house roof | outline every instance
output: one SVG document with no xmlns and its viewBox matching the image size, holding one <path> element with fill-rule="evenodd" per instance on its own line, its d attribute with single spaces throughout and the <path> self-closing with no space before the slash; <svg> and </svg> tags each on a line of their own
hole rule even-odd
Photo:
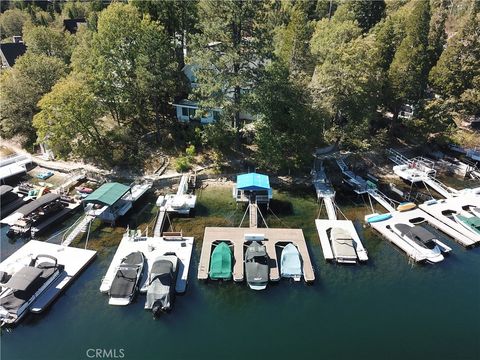
<svg viewBox="0 0 480 360">
<path fill-rule="evenodd" d="M 83 18 L 78 18 L 74 19 L 64 19 L 63 22 L 65 30 L 69 31 L 71 34 L 75 34 L 77 32 L 79 24 L 86 24 L 86 20 Z"/>
<path fill-rule="evenodd" d="M 261 190 L 270 190 L 269 177 L 266 175 L 255 173 L 246 173 L 248 174 L 237 175 L 237 189 L 244 190 L 258 191 Z"/>
<path fill-rule="evenodd" d="M 16 59 L 25 53 L 27 48 L 24 43 L 3 43 L 5 44 L 0 44 L 0 50 L 8 65 L 8 66 L 12 67 L 15 63 Z"/>
<path fill-rule="evenodd" d="M 102 205 L 106 206 L 110 206 L 117 202 L 124 195 L 130 190 L 130 187 L 119 183 L 106 183 L 101 186 L 83 200 L 86 203 L 93 203 Z"/>
</svg>

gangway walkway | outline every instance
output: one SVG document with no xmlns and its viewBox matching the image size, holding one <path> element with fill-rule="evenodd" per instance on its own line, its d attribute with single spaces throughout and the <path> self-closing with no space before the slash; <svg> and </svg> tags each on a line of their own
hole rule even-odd
<svg viewBox="0 0 480 360">
<path fill-rule="evenodd" d="M 91 223 L 95 218 L 95 217 L 87 214 L 77 220 L 77 222 L 72 225 L 69 232 L 67 231 L 65 234 L 61 244 L 64 246 L 69 246 L 76 237 L 81 233 L 85 233 Z"/>
</svg>

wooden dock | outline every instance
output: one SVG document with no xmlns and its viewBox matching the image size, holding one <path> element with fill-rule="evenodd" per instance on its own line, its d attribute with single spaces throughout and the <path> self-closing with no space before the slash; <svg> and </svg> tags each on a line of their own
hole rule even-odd
<svg viewBox="0 0 480 360">
<path fill-rule="evenodd" d="M 240 282 L 244 280 L 244 256 L 245 234 L 262 234 L 266 238 L 263 242 L 266 247 L 267 253 L 270 259 L 270 272 L 269 276 L 271 281 L 280 281 L 279 259 L 277 257 L 276 245 L 280 243 L 293 243 L 297 248 L 302 259 L 304 280 L 308 283 L 314 281 L 315 277 L 314 271 L 303 233 L 301 229 L 265 228 L 258 228 L 254 229 L 250 228 L 226 227 L 206 227 L 205 229 L 201 254 L 199 263 L 198 276 L 198 280 L 206 280 L 209 276 L 210 261 L 213 243 L 220 240 L 230 242 L 233 246 L 234 265 L 233 270 L 233 281 Z"/>
</svg>

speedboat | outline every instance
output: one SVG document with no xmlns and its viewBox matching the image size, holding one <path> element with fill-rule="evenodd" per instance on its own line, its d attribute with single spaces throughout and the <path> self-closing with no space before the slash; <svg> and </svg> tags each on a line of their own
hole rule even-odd
<svg viewBox="0 0 480 360">
<path fill-rule="evenodd" d="M 357 256 L 353 239 L 349 232 L 341 228 L 333 228 L 330 233 L 331 244 L 333 253 L 337 262 L 342 263 L 356 263 L 357 259 Z"/>
<path fill-rule="evenodd" d="M 440 262 L 444 260 L 440 247 L 436 243 L 437 240 L 435 235 L 423 227 L 418 225 L 411 226 L 406 224 L 396 224 L 393 228 L 407 243 L 419 253 L 425 256 L 427 261 L 433 263 Z"/>
<path fill-rule="evenodd" d="M 480 235 L 480 218 L 476 216 L 468 214 L 463 215 L 461 214 L 452 214 L 453 217 L 457 223 L 458 223 L 468 230 L 478 235 Z"/>
<path fill-rule="evenodd" d="M 230 248 L 226 242 L 220 242 L 213 251 L 211 256 L 210 267 L 209 275 L 212 280 L 230 280 L 232 277 L 232 252 Z"/>
<path fill-rule="evenodd" d="M 300 281 L 303 274 L 302 270 L 300 254 L 296 246 L 290 243 L 283 248 L 281 255 L 281 277 L 288 278 L 292 278 L 296 281 Z"/>
<path fill-rule="evenodd" d="M 111 285 L 109 292 L 110 299 L 109 300 L 109 304 L 123 306 L 130 304 L 138 289 L 139 282 L 141 277 L 145 259 L 142 252 L 136 251 L 138 252 L 132 252 L 123 259 L 117 269 L 117 271 Z"/>
<path fill-rule="evenodd" d="M 268 283 L 269 277 L 269 264 L 268 266 L 269 259 L 266 251 L 266 247 L 257 241 L 253 241 L 247 248 L 245 254 L 245 267 L 246 277 L 247 283 L 250 288 L 254 290 L 262 290 L 266 288 Z"/>
<path fill-rule="evenodd" d="M 4 272 L 0 273 L 0 284 L 1 288 L 0 299 L 0 321 L 2 326 L 6 324 L 15 324 L 27 313 L 31 305 L 62 273 L 64 269 L 63 265 L 58 264 L 57 260 L 54 256 L 38 254 L 35 258 L 31 260 L 28 266 L 24 266 L 11 275 Z"/>
<path fill-rule="evenodd" d="M 164 255 L 155 259 L 149 273 L 147 283 L 147 291 L 146 300 L 144 308 L 151 311 L 156 318 L 162 312 L 166 312 L 172 309 L 175 292 L 175 287 L 177 275 L 178 263 L 178 258 L 174 255 Z"/>
</svg>

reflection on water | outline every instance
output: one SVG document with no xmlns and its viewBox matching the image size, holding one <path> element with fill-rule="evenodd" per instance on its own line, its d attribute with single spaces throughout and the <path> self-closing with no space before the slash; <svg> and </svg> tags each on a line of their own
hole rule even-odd
<svg viewBox="0 0 480 360">
<path fill-rule="evenodd" d="M 264 211 L 270 227 L 299 227 L 303 229 L 312 257 L 317 279 L 312 286 L 284 281 L 269 285 L 266 291 L 256 292 L 249 290 L 246 284 L 196 281 L 196 275 L 204 226 L 238 226 L 244 213 L 244 205 L 237 206 L 231 197 L 231 188 L 209 186 L 198 193 L 198 204 L 195 218 L 176 218 L 171 221 L 173 229 L 196 238 L 187 293 L 177 297 L 173 312 L 153 321 L 151 313 L 143 309 L 144 296 L 140 294 L 132 305 L 125 307 L 108 306 L 107 297 L 99 293 L 98 288 L 126 226 L 151 229 L 156 212 L 153 195 L 135 206 L 131 214 L 114 228 L 95 222 L 88 247 L 101 250 L 96 260 L 44 315 L 30 316 L 11 332 L 2 332 L 1 359 L 88 359 L 88 349 L 122 349 L 126 359 L 272 359 L 301 358 L 314 355 L 326 359 L 415 359 L 419 357 L 445 359 L 478 359 L 479 345 L 475 339 L 480 329 L 480 283 L 479 279 L 480 249 L 466 250 L 446 238 L 441 239 L 453 248 L 453 254 L 440 264 L 419 266 L 411 264 L 404 255 L 369 229 L 364 229 L 362 219 L 369 210 L 363 199 L 338 193 L 337 201 L 346 217 L 353 219 L 371 259 L 366 265 L 344 266 L 324 263 L 314 222 L 320 210 L 311 187 L 288 192 L 281 190 L 275 191 L 276 206 Z M 11 242 L 6 237 L 2 227 L 2 259 L 19 247 L 23 241 Z M 82 238 L 76 242 L 77 246 L 85 246 Z"/>
</svg>

